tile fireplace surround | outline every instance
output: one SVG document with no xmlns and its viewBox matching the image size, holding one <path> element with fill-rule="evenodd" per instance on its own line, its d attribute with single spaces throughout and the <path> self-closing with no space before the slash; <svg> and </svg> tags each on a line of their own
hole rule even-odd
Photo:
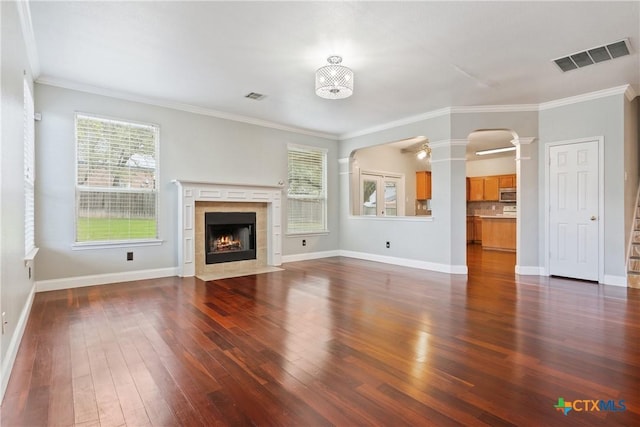
<svg viewBox="0 0 640 427">
<path fill-rule="evenodd" d="M 258 232 L 265 230 L 266 244 L 260 252 L 260 241 L 258 244 L 258 252 L 262 253 L 262 259 L 256 261 L 264 265 L 277 266 L 282 264 L 281 203 L 282 187 L 253 185 L 212 183 L 180 180 L 173 180 L 179 189 L 178 210 L 178 274 L 182 277 L 188 277 L 215 269 L 209 266 L 221 266 L 216 268 L 230 268 L 221 264 L 198 265 L 199 261 L 204 264 L 204 248 L 196 250 L 196 240 L 201 232 L 203 224 L 198 225 L 196 219 L 198 214 L 202 217 L 204 211 L 211 210 L 229 211 L 235 209 L 236 203 L 239 211 L 245 211 L 253 209 L 264 212 L 266 221 L 265 227 L 258 224 Z M 245 260 L 237 263 L 247 263 Z"/>
</svg>

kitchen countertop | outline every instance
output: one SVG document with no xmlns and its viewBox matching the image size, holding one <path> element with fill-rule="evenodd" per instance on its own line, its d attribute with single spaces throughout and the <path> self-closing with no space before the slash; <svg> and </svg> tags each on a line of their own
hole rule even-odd
<svg viewBox="0 0 640 427">
<path fill-rule="evenodd" d="M 514 221 L 517 217 L 516 215 L 502 214 L 496 214 L 492 215 L 476 215 L 482 218 L 505 219 L 514 219 Z"/>
</svg>

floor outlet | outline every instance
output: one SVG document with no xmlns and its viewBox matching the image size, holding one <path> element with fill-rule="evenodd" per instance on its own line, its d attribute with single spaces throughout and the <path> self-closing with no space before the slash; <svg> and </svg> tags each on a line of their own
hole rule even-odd
<svg viewBox="0 0 640 427">
<path fill-rule="evenodd" d="M 306 246 L 306 241 L 304 238 L 302 241 L 302 246 Z"/>
<path fill-rule="evenodd" d="M 390 248 L 390 243 L 388 240 L 386 243 L 386 248 Z"/>
<path fill-rule="evenodd" d="M 127 252 L 127 261 L 133 261 L 133 252 Z"/>
</svg>

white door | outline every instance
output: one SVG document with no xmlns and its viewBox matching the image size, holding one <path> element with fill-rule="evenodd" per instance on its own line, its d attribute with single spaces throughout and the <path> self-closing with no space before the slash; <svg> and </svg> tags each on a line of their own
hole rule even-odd
<svg viewBox="0 0 640 427">
<path fill-rule="evenodd" d="M 403 178 L 399 176 L 393 176 L 377 174 L 368 172 L 370 173 L 361 173 L 361 183 L 360 187 L 361 197 L 361 215 L 374 216 L 404 216 L 404 199 Z"/>
<path fill-rule="evenodd" d="M 597 281 L 599 264 L 598 252 L 599 244 L 598 208 L 599 186 L 598 169 L 598 141 L 590 141 L 550 147 L 549 200 L 549 249 L 549 273 L 553 275 Z"/>
</svg>

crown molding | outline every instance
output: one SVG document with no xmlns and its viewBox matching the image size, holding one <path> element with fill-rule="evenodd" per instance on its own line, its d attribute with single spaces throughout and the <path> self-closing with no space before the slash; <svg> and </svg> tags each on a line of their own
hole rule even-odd
<svg viewBox="0 0 640 427">
<path fill-rule="evenodd" d="M 638 95 L 632 87 L 632 85 L 625 85 L 579 95 L 537 104 L 490 105 L 478 106 L 456 106 L 448 107 L 416 115 L 357 131 L 342 134 L 337 137 L 340 141 L 402 126 L 437 117 L 455 114 L 474 113 L 498 113 L 521 112 L 537 112 L 545 110 L 615 95 L 624 94 L 630 102 Z"/>
<path fill-rule="evenodd" d="M 623 94 L 630 102 L 638 95 L 630 84 L 537 104 L 527 104 L 448 107 L 416 115 L 357 131 L 338 135 L 334 134 L 312 131 L 254 118 L 181 103 L 147 97 L 50 77 L 37 77 L 36 83 L 125 100 L 213 117 L 274 129 L 310 136 L 339 141 L 391 129 L 429 119 L 453 114 L 474 113 L 484 113 L 529 112 L 542 111 L 559 107 L 615 95 Z M 40 73 L 34 41 L 32 50 L 28 49 L 29 58 L 34 76 Z M 29 13 L 22 2 L 18 2 L 23 10 Z M 30 13 L 27 19 L 30 24 Z"/>
<path fill-rule="evenodd" d="M 288 126 L 282 124 L 240 115 L 229 113 L 192 105 L 174 102 L 127 93 L 80 83 L 71 82 L 66 80 L 47 77 L 40 77 L 35 82 L 39 84 L 51 86 L 83 92 L 129 101 L 187 112 L 202 115 L 239 122 L 263 127 L 332 140 L 338 140 L 337 135 L 319 132 Z"/>
<path fill-rule="evenodd" d="M 538 137 L 519 137 L 519 138 L 511 140 L 511 143 L 516 146 L 521 145 L 528 145 L 534 142 L 537 138 Z"/>
<path fill-rule="evenodd" d="M 17 1 L 16 4 L 20 22 L 20 26 L 22 31 L 25 44 L 28 61 L 31 69 L 31 73 L 34 80 L 38 78 L 40 74 L 40 67 L 34 33 L 30 9 L 29 0 L 24 0 L 22 1 Z"/>
<path fill-rule="evenodd" d="M 515 104 L 513 105 L 491 105 L 469 106 L 465 106 L 451 107 L 450 109 L 452 114 L 475 113 L 497 113 L 520 112 L 537 112 L 539 108 L 538 104 Z"/>
<path fill-rule="evenodd" d="M 389 129 L 392 129 L 401 126 L 410 124 L 429 119 L 449 115 L 451 112 L 451 108 L 447 107 L 442 109 L 432 111 L 408 117 L 369 128 L 358 131 L 343 134 L 339 135 L 338 139 L 343 140 L 378 132 Z"/>
<path fill-rule="evenodd" d="M 628 98 L 627 92 L 634 90 L 628 85 L 619 86 L 611 88 L 587 93 L 575 96 L 560 99 L 542 103 L 539 104 L 539 110 L 542 111 L 559 107 L 583 102 L 602 98 L 614 95 L 620 95 L 624 94 Z"/>
</svg>

